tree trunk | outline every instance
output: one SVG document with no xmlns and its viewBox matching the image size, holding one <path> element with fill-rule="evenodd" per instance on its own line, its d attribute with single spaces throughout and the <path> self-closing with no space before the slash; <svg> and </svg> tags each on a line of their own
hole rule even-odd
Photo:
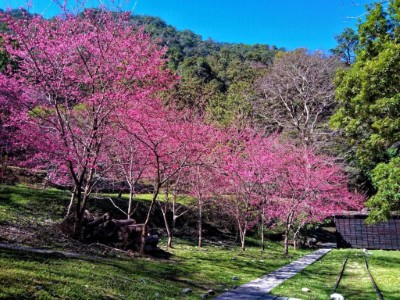
<svg viewBox="0 0 400 300">
<path fill-rule="evenodd" d="M 75 194 L 76 188 L 75 186 L 74 189 L 73 189 L 69 205 L 67 209 L 67 212 L 65 218 L 66 219 L 71 215 L 72 211 L 73 204 L 75 200 L 76 192 Z"/>
<path fill-rule="evenodd" d="M 242 251 L 245 251 L 246 250 L 245 243 L 245 242 L 247 231 L 246 226 L 243 231 L 241 241 L 241 245 Z"/>
<path fill-rule="evenodd" d="M 262 208 L 261 225 L 261 245 L 262 251 L 265 251 L 264 232 L 264 221 L 265 223 L 264 217 L 265 219 L 264 212 L 264 207 Z"/>
<path fill-rule="evenodd" d="M 167 214 L 166 207 L 164 212 L 164 209 L 161 209 L 162 211 L 163 218 L 166 231 L 167 231 L 168 242 L 167 243 L 167 248 L 171 248 L 172 246 L 172 233 L 169 225 L 168 223 L 167 216 L 166 212 Z"/>
<path fill-rule="evenodd" d="M 172 231 L 169 225 L 169 223 L 167 217 L 168 208 L 169 200 L 169 191 L 168 193 L 169 187 L 167 183 L 167 186 L 165 194 L 165 199 L 164 208 L 160 201 L 159 203 L 163 218 L 164 222 L 164 225 L 167 232 L 168 241 L 167 244 L 167 248 L 172 248 Z"/>
<path fill-rule="evenodd" d="M 174 206 L 174 203 L 173 205 L 173 216 L 172 220 L 170 236 L 168 236 L 168 240 L 167 245 L 168 248 L 172 248 L 173 247 L 172 244 L 174 233 L 174 232 L 176 225 L 176 220 L 177 218 Z"/>
<path fill-rule="evenodd" d="M 287 222 L 285 231 L 284 242 L 284 254 L 287 255 L 288 255 L 288 251 L 289 235 L 291 227 L 293 212 L 292 212 L 288 215 Z"/>
<path fill-rule="evenodd" d="M 246 234 L 247 228 L 247 222 L 245 221 L 243 228 L 240 222 L 240 218 L 238 215 L 237 219 L 239 235 L 241 244 L 241 248 L 243 252 L 244 251 L 246 250 L 245 243 Z"/>
<path fill-rule="evenodd" d="M 81 186 L 77 187 L 76 187 L 78 191 L 78 200 L 76 212 L 77 214 L 75 221 L 74 232 L 74 236 L 75 238 L 79 238 L 81 234 L 82 226 L 82 222 L 85 210 L 89 196 L 93 187 L 93 183 L 92 182 L 95 171 L 95 169 L 91 168 L 89 172 L 84 190 L 83 196 L 82 197 Z M 82 179 L 84 178 L 82 174 Z"/>
<path fill-rule="evenodd" d="M 284 238 L 284 253 L 287 257 L 288 253 L 288 240 L 289 230 L 290 229 L 286 228 Z"/>
<path fill-rule="evenodd" d="M 128 209 L 127 214 L 127 218 L 128 220 L 131 219 L 132 212 L 133 196 L 134 195 L 133 186 L 131 186 L 130 189 L 129 196 Z"/>
<path fill-rule="evenodd" d="M 296 242 L 297 234 L 299 232 L 295 232 L 293 236 L 293 250 L 296 251 L 297 249 L 297 240 Z"/>
<path fill-rule="evenodd" d="M 168 236 L 167 245 L 167 249 L 172 248 L 173 231 L 173 227 L 170 226 L 167 217 L 168 208 L 170 201 L 169 203 L 170 195 L 169 190 L 170 187 L 169 182 L 167 182 L 165 192 L 165 201 L 164 208 L 161 203 L 162 202 L 159 202 L 161 210 L 163 217 L 165 228 L 167 232 L 167 238 Z M 174 225 L 174 218 L 175 216 L 174 205 L 172 205 L 173 221 L 172 220 L 173 225 L 172 226 Z"/>
<path fill-rule="evenodd" d="M 296 230 L 293 237 L 294 241 L 293 240 L 294 250 L 297 250 L 297 237 L 300 231 L 303 226 L 304 225 L 299 225 L 299 226 Z"/>
<path fill-rule="evenodd" d="M 199 215 L 198 222 L 198 247 L 201 248 L 202 246 L 202 201 L 199 197 L 198 202 Z"/>
<path fill-rule="evenodd" d="M 76 195 L 74 197 L 77 201 L 75 211 L 74 225 L 73 228 L 73 237 L 76 239 L 78 239 L 82 229 L 80 209 L 82 201 L 82 195 L 81 186 L 77 186 L 76 185 L 74 194 Z"/>
<path fill-rule="evenodd" d="M 153 196 L 147 215 L 144 224 L 143 222 L 143 227 L 141 235 L 141 242 L 139 254 L 142 255 L 144 254 L 144 250 L 146 237 L 146 229 L 150 221 L 152 211 L 159 193 L 160 189 L 160 187 L 158 183 L 157 184 L 154 191 Z"/>
</svg>

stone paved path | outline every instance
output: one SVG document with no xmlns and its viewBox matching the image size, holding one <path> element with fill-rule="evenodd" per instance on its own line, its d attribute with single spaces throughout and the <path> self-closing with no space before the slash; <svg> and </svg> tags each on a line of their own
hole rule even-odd
<svg viewBox="0 0 400 300">
<path fill-rule="evenodd" d="M 288 279 L 292 277 L 302 270 L 322 257 L 332 249 L 330 248 L 323 248 L 325 249 L 320 249 L 302 257 L 296 261 L 289 264 L 273 272 L 263 276 L 239 287 L 217 296 L 214 300 L 283 300 L 287 299 L 294 300 L 294 298 L 279 297 L 268 294 L 271 290 Z"/>
</svg>

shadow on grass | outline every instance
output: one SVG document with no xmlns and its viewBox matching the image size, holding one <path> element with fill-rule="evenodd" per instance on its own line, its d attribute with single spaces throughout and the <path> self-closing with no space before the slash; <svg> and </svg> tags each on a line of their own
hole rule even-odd
<svg viewBox="0 0 400 300">
<path fill-rule="evenodd" d="M 61 257 L 51 255 L 12 250 L 0 250 L 0 262 L 5 267 L 4 272 L 10 274 L 1 276 L 0 285 L 14 286 L 15 290 L 25 281 L 23 285 L 33 287 L 39 286 L 41 290 L 54 291 L 53 285 L 68 285 L 74 292 L 69 292 L 68 296 L 78 295 L 85 292 L 85 286 L 89 285 L 93 289 L 98 289 L 97 294 L 106 295 L 111 292 L 110 287 L 116 288 L 123 293 L 131 295 L 131 299 L 152 299 L 149 293 L 162 291 L 164 295 L 175 296 L 184 286 L 192 289 L 205 291 L 210 288 L 209 282 L 198 281 L 193 279 L 186 269 L 178 264 L 165 261 L 155 261 L 146 259 L 96 258 L 78 259 Z M 29 298 L 36 298 L 36 291 L 31 291 Z M 20 292 L 15 299 L 23 299 Z M 7 297 L 11 299 L 14 295 L 10 292 Z M 136 298 L 132 298 L 133 293 L 139 293 Z M 60 290 L 54 294 L 60 295 Z M 75 299 L 85 299 L 80 296 Z M 138 291 L 144 289 L 143 293 Z M 150 296 L 148 298 L 142 295 Z"/>
<path fill-rule="evenodd" d="M 19 220 L 24 221 L 24 218 L 32 217 L 53 218 L 58 219 L 62 218 L 69 199 L 69 192 L 52 189 L 45 190 L 29 188 L 22 186 L 0 186 L 0 207 L 3 207 L 6 214 L 2 217 L 7 220 Z"/>
</svg>

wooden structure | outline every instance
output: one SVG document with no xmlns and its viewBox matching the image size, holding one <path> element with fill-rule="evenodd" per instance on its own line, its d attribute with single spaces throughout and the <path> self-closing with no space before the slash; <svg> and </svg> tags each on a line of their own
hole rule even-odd
<svg viewBox="0 0 400 300">
<path fill-rule="evenodd" d="M 387 222 L 370 225 L 365 224 L 365 220 L 368 216 L 368 213 L 356 212 L 346 212 L 339 215 L 335 215 L 335 221 L 337 232 L 337 247 L 342 248 L 348 247 L 355 248 L 377 249 L 390 250 L 400 250 L 400 217 L 397 215 L 393 215 L 391 219 Z"/>
</svg>

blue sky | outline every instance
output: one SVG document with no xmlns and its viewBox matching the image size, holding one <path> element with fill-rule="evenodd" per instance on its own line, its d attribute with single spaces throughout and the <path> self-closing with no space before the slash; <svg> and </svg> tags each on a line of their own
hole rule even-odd
<svg viewBox="0 0 400 300">
<path fill-rule="evenodd" d="M 345 27 L 355 27 L 357 21 L 356 17 L 362 15 L 364 11 L 364 4 L 371 2 L 366 0 L 311 0 L 305 1 L 291 0 L 159 0 L 133 0 L 123 6 L 127 10 L 133 10 L 134 14 L 158 16 L 179 29 L 189 29 L 200 35 L 205 39 L 210 37 L 214 40 L 221 42 L 231 42 L 253 44 L 257 43 L 273 45 L 291 50 L 296 48 L 303 47 L 313 50 L 320 50 L 327 51 L 335 46 L 334 35 L 342 32 Z M 29 0 L 32 4 L 30 11 L 48 16 L 57 14 L 57 6 L 50 0 Z M 8 7 L 15 8 L 19 6 L 26 7 L 26 0 L 0 0 L 0 8 L 4 9 Z M 100 2 L 106 3 L 111 0 L 86 0 L 88 6 L 95 6 Z M 126 4 L 126 0 L 114 0 Z"/>
</svg>

